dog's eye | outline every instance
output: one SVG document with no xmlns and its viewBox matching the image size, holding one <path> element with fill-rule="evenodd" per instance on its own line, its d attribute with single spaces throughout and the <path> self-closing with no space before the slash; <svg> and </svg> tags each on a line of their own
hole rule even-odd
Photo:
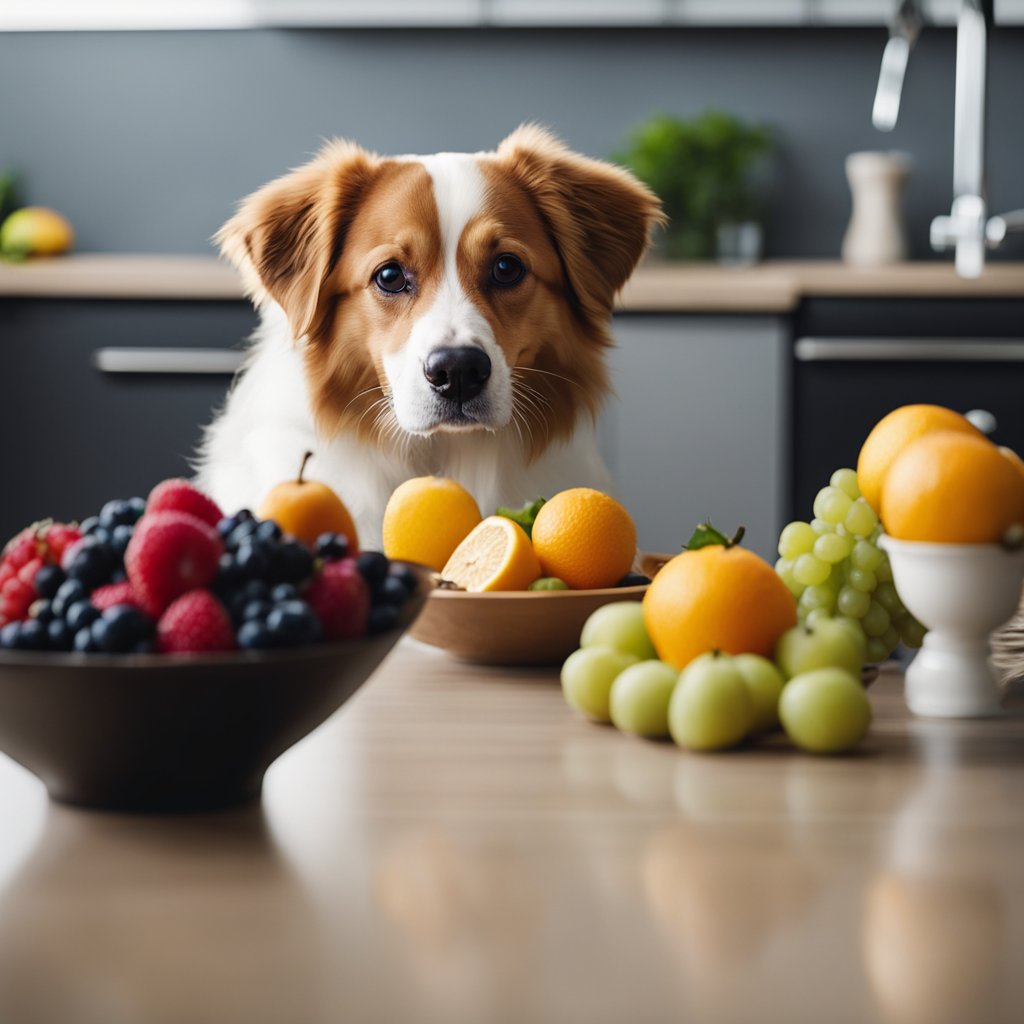
<svg viewBox="0 0 1024 1024">
<path fill-rule="evenodd" d="M 507 287 L 517 284 L 523 277 L 525 273 L 524 265 L 518 258 L 511 254 L 506 253 L 498 256 L 491 269 L 491 278 L 494 283 L 500 286 Z"/>
<path fill-rule="evenodd" d="M 409 283 L 401 266 L 396 262 L 389 262 L 382 267 L 374 274 L 374 281 L 381 290 L 389 293 L 396 294 L 404 291 L 408 288 Z"/>
</svg>

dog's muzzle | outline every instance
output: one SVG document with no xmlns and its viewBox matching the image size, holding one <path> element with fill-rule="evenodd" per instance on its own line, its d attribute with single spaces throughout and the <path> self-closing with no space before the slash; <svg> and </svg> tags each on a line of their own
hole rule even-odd
<svg viewBox="0 0 1024 1024">
<path fill-rule="evenodd" d="M 424 376 L 435 394 L 459 407 L 474 398 L 482 392 L 491 374 L 491 360 L 483 350 L 475 346 L 440 347 L 429 354 L 423 365 Z"/>
</svg>

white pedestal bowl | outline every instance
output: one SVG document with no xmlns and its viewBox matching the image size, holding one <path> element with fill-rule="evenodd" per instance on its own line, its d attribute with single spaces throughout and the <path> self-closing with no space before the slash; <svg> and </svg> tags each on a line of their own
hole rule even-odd
<svg viewBox="0 0 1024 1024">
<path fill-rule="evenodd" d="M 1024 575 L 1024 550 L 1010 551 L 999 545 L 976 544 L 962 545 L 899 541 L 885 535 L 879 543 L 889 554 L 895 585 L 905 606 L 928 630 L 922 649 L 907 670 L 905 694 L 909 709 L 919 716 L 957 718 L 986 717 L 1001 714 L 1002 689 L 990 662 L 989 635 L 1013 616 L 1019 606 Z"/>
</svg>

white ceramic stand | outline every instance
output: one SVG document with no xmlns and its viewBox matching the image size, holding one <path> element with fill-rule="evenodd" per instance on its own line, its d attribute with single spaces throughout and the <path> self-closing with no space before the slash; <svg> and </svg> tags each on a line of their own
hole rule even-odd
<svg viewBox="0 0 1024 1024">
<path fill-rule="evenodd" d="M 924 544 L 883 537 L 880 543 L 889 554 L 895 585 L 905 606 L 929 630 L 922 648 L 906 672 L 906 700 L 911 712 L 922 716 L 966 718 L 1000 715 L 1002 692 L 990 662 L 989 634 L 1011 618 L 1019 606 L 1024 575 L 1024 550 L 1008 551 L 998 545 Z"/>
<path fill-rule="evenodd" d="M 907 242 L 901 209 L 902 192 L 910 172 L 910 159 L 906 153 L 858 152 L 849 155 L 846 162 L 846 171 L 852 194 L 852 213 L 842 244 L 842 258 L 849 264 L 864 266 L 883 265 L 907 259 Z"/>
</svg>

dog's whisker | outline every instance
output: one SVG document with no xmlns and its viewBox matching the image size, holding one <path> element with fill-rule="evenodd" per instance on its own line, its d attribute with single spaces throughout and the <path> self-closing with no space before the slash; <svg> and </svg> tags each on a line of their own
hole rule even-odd
<svg viewBox="0 0 1024 1024">
<path fill-rule="evenodd" d="M 518 366 L 514 368 L 513 373 L 520 372 L 526 372 L 539 374 L 549 376 L 566 382 L 582 390 L 585 390 L 581 384 L 577 381 L 564 375 L 556 373 L 552 371 L 544 370 L 534 367 Z"/>
<path fill-rule="evenodd" d="M 377 390 L 384 392 L 384 386 L 377 384 L 358 393 L 348 402 L 342 411 L 342 415 L 347 412 L 350 407 L 358 400 L 364 396 L 372 393 Z"/>
</svg>

